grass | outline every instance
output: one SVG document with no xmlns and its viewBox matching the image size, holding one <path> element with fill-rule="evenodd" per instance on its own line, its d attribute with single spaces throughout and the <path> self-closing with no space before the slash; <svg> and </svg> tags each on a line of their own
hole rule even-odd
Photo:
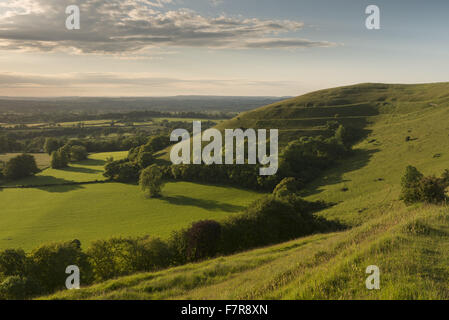
<svg viewBox="0 0 449 320">
<path fill-rule="evenodd" d="M 10 182 L 3 185 L 5 186 L 35 185 L 60 184 L 71 182 L 78 182 L 101 181 L 106 179 L 103 175 L 104 167 L 107 157 L 113 157 L 116 161 L 127 157 L 128 152 L 121 152 L 116 152 L 98 153 L 89 155 L 88 159 L 80 162 L 70 164 L 68 168 L 60 169 L 56 169 L 48 168 L 40 172 L 34 176 Z"/>
<path fill-rule="evenodd" d="M 426 175 L 440 175 L 449 165 L 449 127 L 446 120 L 449 115 L 449 83 L 424 85 L 396 85 L 366 84 L 320 91 L 245 113 L 230 121 L 219 124 L 218 128 L 257 127 L 264 120 L 313 118 L 313 126 L 294 127 L 308 122 L 289 122 L 283 132 L 299 130 L 321 130 L 316 118 L 327 119 L 338 112 L 338 119 L 352 119 L 352 113 L 364 118 L 365 137 L 354 147 L 354 155 L 320 177 L 303 191 L 303 196 L 310 201 L 320 199 L 336 204 L 318 214 L 327 218 L 341 221 L 353 228 L 343 232 L 311 236 L 273 246 L 152 273 L 145 273 L 108 281 L 74 292 L 61 292 L 46 298 L 59 299 L 449 299 L 447 284 L 449 276 L 449 207 L 420 205 L 408 207 L 398 200 L 400 189 L 400 179 L 407 165 L 414 165 Z M 365 288 L 365 268 L 370 265 L 378 265 L 381 272 L 381 289 L 372 291 Z M 281 139 L 287 141 L 293 137 L 281 133 Z M 408 135 L 412 141 L 405 141 Z M 269 121 L 264 126 L 271 126 Z"/>
<path fill-rule="evenodd" d="M 29 250 L 43 243 L 75 239 L 79 239 L 86 247 L 92 240 L 108 238 L 114 236 L 139 236 L 148 235 L 166 237 L 173 231 L 186 226 L 191 222 L 204 219 L 219 219 L 239 211 L 261 195 L 257 193 L 233 188 L 185 183 L 168 183 L 163 190 L 163 197 L 159 199 L 147 199 L 137 185 L 114 183 L 105 184 L 45 187 L 29 189 L 3 189 L 0 193 L 0 200 L 2 207 L 0 214 L 0 248 L 20 247 Z"/>
<path fill-rule="evenodd" d="M 234 188 L 186 183 L 168 183 L 163 190 L 163 197 L 159 199 L 147 199 L 136 184 L 111 183 L 88 185 L 73 185 L 61 186 L 56 184 L 71 182 L 85 182 L 105 179 L 102 175 L 105 158 L 112 156 L 115 160 L 126 157 L 127 152 L 115 152 L 113 153 L 101 153 L 90 155 L 88 160 L 73 164 L 68 168 L 61 170 L 47 169 L 33 177 L 12 182 L 8 185 L 37 185 L 55 184 L 55 186 L 20 189 L 0 189 L 0 201 L 2 205 L 0 213 L 0 249 L 20 247 L 29 250 L 43 243 L 67 240 L 78 238 L 86 246 L 93 240 L 117 236 L 129 236 L 150 235 L 166 237 L 173 231 L 186 226 L 191 222 L 203 219 L 219 219 L 242 210 L 251 202 L 262 195 L 258 193 Z"/>
<path fill-rule="evenodd" d="M 426 207 L 411 210 L 403 209 L 346 232 L 312 236 L 265 248 L 254 250 L 229 257 L 215 259 L 196 264 L 191 264 L 154 273 L 144 273 L 108 281 L 76 291 L 63 291 L 46 298 L 56 299 L 268 299 L 449 299 L 445 281 L 449 275 L 448 265 L 449 259 L 449 241 L 447 208 Z M 365 288 L 366 267 L 373 264 L 378 265 L 381 273 L 381 290 L 370 291 Z M 406 227 L 420 219 L 437 227 L 427 234 L 409 234 Z"/>
</svg>

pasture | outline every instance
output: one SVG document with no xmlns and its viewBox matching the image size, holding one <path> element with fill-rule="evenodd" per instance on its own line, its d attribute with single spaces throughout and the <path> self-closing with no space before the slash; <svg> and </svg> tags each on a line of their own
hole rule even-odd
<svg viewBox="0 0 449 320">
<path fill-rule="evenodd" d="M 163 190 L 163 197 L 159 199 L 147 199 L 136 184 L 109 183 L 28 188 L 0 189 L 0 201 L 2 205 L 0 213 L 0 249 L 21 247 L 27 251 L 44 243 L 78 239 L 85 245 L 94 240 L 108 238 L 114 236 L 139 236 L 148 235 L 166 237 L 173 231 L 186 226 L 191 222 L 204 219 L 220 219 L 228 215 L 237 213 L 261 195 L 255 192 L 233 188 L 181 182 L 177 183 L 168 183 Z M 126 151 L 117 153 L 101 153 L 91 155 L 88 160 L 75 164 L 71 164 L 69 168 L 62 170 L 47 169 L 33 177 L 17 181 L 9 185 L 35 185 L 104 180 L 102 173 L 105 158 L 111 156 L 117 160 L 127 155 Z"/>
</svg>

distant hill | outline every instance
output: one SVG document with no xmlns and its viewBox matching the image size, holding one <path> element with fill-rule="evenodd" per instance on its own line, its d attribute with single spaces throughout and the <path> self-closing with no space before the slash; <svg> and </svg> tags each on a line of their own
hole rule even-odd
<svg viewBox="0 0 449 320">
<path fill-rule="evenodd" d="M 449 101 L 449 83 L 405 85 L 395 84 L 376 84 L 366 83 L 317 91 L 294 98 L 274 103 L 267 106 L 243 113 L 231 120 L 220 123 L 217 128 L 221 129 L 230 128 L 247 128 L 280 129 L 280 143 L 285 143 L 301 136 L 310 136 L 322 134 L 328 121 L 336 120 L 344 125 L 362 129 L 378 115 L 388 113 L 405 113 L 438 105 L 447 105 Z"/>
<path fill-rule="evenodd" d="M 124 112 L 144 110 L 189 112 L 237 112 L 249 110 L 285 99 L 285 97 L 241 97 L 237 96 L 233 97 L 227 96 L 174 96 L 172 97 L 130 97 L 118 98 L 96 97 L 73 97 L 51 98 L 16 98 L 0 97 L 0 113 L 9 112 L 29 113 L 48 112 L 61 112 L 61 111 L 101 113 L 122 111 Z"/>
</svg>

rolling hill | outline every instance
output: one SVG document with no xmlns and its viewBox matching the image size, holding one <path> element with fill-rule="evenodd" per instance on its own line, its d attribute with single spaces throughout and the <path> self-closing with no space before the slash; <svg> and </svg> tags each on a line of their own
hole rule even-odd
<svg viewBox="0 0 449 320">
<path fill-rule="evenodd" d="M 281 142 L 285 143 L 300 136 L 320 134 L 329 118 L 363 130 L 354 148 L 354 155 L 318 177 L 302 193 L 307 200 L 323 200 L 335 205 L 316 214 L 332 220 L 338 220 L 352 227 L 345 231 L 315 235 L 268 247 L 151 273 L 144 273 L 112 280 L 75 291 L 66 291 L 44 298 L 57 299 L 298 299 L 448 299 L 449 263 L 449 211 L 446 206 L 422 205 L 406 206 L 399 200 L 400 180 L 407 165 L 413 165 L 426 175 L 440 175 L 444 169 L 449 168 L 449 104 L 449 83 L 410 85 L 364 84 L 319 91 L 244 113 L 229 121 L 219 124 L 218 128 L 279 128 Z M 365 286 L 366 268 L 370 265 L 378 265 L 381 273 L 381 290 L 368 291 Z"/>
</svg>

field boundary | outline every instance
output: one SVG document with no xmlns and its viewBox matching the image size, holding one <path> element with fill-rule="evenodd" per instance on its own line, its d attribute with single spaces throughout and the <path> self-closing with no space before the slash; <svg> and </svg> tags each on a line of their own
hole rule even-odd
<svg viewBox="0 0 449 320">
<path fill-rule="evenodd" d="M 30 185 L 26 185 L 6 186 L 0 186 L 0 189 L 16 189 L 37 188 L 45 187 L 62 186 L 82 185 L 93 184 L 97 184 L 112 183 L 115 181 L 109 180 L 97 180 L 93 181 L 75 182 L 70 182 L 55 184 L 46 184 Z"/>
</svg>

